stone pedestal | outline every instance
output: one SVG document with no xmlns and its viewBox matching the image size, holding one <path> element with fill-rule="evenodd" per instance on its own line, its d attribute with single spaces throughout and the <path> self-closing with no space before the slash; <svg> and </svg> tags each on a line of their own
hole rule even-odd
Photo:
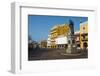
<svg viewBox="0 0 100 76">
<path fill-rule="evenodd" d="M 74 46 L 70 46 L 70 44 L 66 50 L 66 53 L 69 54 L 73 54 L 77 53 L 76 46 L 72 45 Z"/>
<path fill-rule="evenodd" d="M 71 54 L 72 53 L 76 53 L 77 52 L 75 42 L 74 38 L 75 39 L 73 35 L 71 37 L 69 34 L 68 39 L 68 48 L 66 49 L 66 53 Z"/>
</svg>

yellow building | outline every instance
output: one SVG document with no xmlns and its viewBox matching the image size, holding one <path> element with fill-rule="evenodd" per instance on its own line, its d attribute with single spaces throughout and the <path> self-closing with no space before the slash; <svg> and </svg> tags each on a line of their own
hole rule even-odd
<svg viewBox="0 0 100 76">
<path fill-rule="evenodd" d="M 88 22 L 86 21 L 87 22 L 80 23 L 80 47 L 82 48 L 87 46 L 88 48 Z"/>
<path fill-rule="evenodd" d="M 66 36 L 68 34 L 69 30 L 69 26 L 66 24 L 60 24 L 62 25 L 57 25 L 53 27 L 50 31 L 51 39 L 51 48 L 56 48 L 57 46 L 55 40 L 57 37 L 61 35 Z"/>
<path fill-rule="evenodd" d="M 51 48 L 56 48 L 55 39 L 57 37 L 58 33 L 58 26 L 54 26 L 50 31 L 51 37 Z"/>
</svg>

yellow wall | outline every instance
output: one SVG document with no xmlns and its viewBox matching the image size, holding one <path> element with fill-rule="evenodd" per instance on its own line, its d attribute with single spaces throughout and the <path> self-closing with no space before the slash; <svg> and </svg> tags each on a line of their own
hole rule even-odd
<svg viewBox="0 0 100 76">
<path fill-rule="evenodd" d="M 85 23 L 81 23 L 80 26 L 80 32 L 81 34 L 85 31 L 85 33 L 88 33 L 88 23 L 86 21 Z M 83 32 L 83 26 L 85 29 Z"/>
<path fill-rule="evenodd" d="M 69 26 L 65 24 L 61 25 L 59 25 L 55 28 L 50 31 L 51 37 L 51 47 L 55 47 L 56 48 L 55 40 L 58 36 L 62 35 L 66 35 L 66 32 L 67 34 L 69 30 Z"/>
<path fill-rule="evenodd" d="M 86 42 L 88 45 L 88 24 L 87 22 L 83 22 L 85 23 L 80 23 L 80 45 L 82 49 L 83 47 L 83 43 Z M 82 41 L 83 39 L 83 35 L 82 37 L 83 34 L 87 34 L 87 35 L 85 35 L 86 41 Z M 86 29 L 83 29 L 84 28 Z"/>
</svg>

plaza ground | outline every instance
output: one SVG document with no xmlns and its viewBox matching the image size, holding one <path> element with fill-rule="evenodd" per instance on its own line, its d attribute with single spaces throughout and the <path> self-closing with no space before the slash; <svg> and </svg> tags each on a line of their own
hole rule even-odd
<svg viewBox="0 0 100 76">
<path fill-rule="evenodd" d="M 88 58 L 88 50 L 85 50 L 85 53 L 80 53 L 72 54 L 68 54 L 67 55 L 66 50 L 62 49 L 56 49 L 42 48 L 37 48 L 39 49 L 34 49 L 28 50 L 28 59 L 29 61 L 38 60 L 49 60 L 62 59 L 75 59 L 84 58 Z M 82 49 L 79 51 L 84 51 Z"/>
</svg>

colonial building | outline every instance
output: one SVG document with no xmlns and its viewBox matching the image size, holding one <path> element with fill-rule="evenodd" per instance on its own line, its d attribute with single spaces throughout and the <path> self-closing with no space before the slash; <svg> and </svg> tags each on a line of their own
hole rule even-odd
<svg viewBox="0 0 100 76">
<path fill-rule="evenodd" d="M 52 29 L 51 27 L 50 34 L 48 37 L 47 42 L 47 47 L 50 48 L 65 48 L 69 45 L 66 44 L 70 43 L 68 41 L 68 35 L 70 31 L 69 25 L 65 24 L 58 24 L 60 25 L 55 25 Z M 78 47 L 83 48 L 88 46 L 88 22 L 87 21 L 85 22 L 80 23 L 80 30 L 75 32 L 74 34 L 75 40 L 75 45 Z"/>
<path fill-rule="evenodd" d="M 50 32 L 51 38 L 51 48 L 56 48 L 56 45 L 55 40 L 58 35 L 58 30 L 59 26 L 53 26 L 55 27 L 51 28 Z"/>
<path fill-rule="evenodd" d="M 80 44 L 81 48 L 88 47 L 88 22 L 86 21 L 87 22 L 80 23 Z"/>
<path fill-rule="evenodd" d="M 60 48 L 64 47 L 67 43 L 67 38 L 66 40 L 67 36 L 67 35 L 69 31 L 69 26 L 66 24 L 59 24 L 61 25 L 57 25 L 53 27 L 50 31 L 51 39 L 51 48 Z"/>
<path fill-rule="evenodd" d="M 42 40 L 41 42 L 40 40 L 40 48 L 47 48 L 47 41 L 46 40 Z"/>
<path fill-rule="evenodd" d="M 80 31 L 75 31 L 75 35 L 74 33 L 75 37 L 75 43 L 77 47 L 80 47 Z"/>
<path fill-rule="evenodd" d="M 63 49 L 67 48 L 68 44 L 67 46 L 68 42 L 67 37 L 62 35 L 63 36 L 58 36 L 56 39 L 56 44 L 57 48 Z"/>
<path fill-rule="evenodd" d="M 47 48 L 51 48 L 51 35 L 48 35 L 47 44 Z"/>
</svg>

